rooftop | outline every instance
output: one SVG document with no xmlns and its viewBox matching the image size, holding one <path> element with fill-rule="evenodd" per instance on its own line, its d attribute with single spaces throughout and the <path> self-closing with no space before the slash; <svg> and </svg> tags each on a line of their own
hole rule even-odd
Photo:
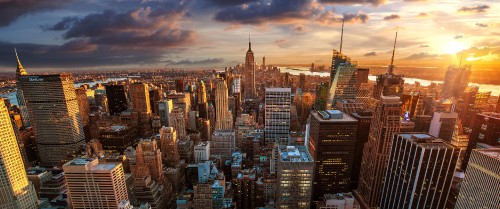
<svg viewBox="0 0 500 209">
<path fill-rule="evenodd" d="M 349 115 L 338 110 L 329 110 L 327 111 L 314 111 L 310 114 L 314 117 L 319 121 L 324 122 L 357 122 L 357 120 L 353 118 Z"/>
<path fill-rule="evenodd" d="M 418 146 L 428 149 L 444 149 L 448 148 L 449 149 L 454 148 L 458 148 L 450 144 L 446 143 L 442 140 L 443 139 L 437 138 L 426 133 L 400 133 L 402 134 L 397 134 L 405 138 L 410 140 Z"/>
<path fill-rule="evenodd" d="M 312 158 L 310 154 L 306 149 L 304 146 L 280 146 L 279 149 L 280 154 L 281 158 L 281 161 L 288 162 L 313 162 Z"/>
<path fill-rule="evenodd" d="M 500 160 L 500 148 L 487 148 L 483 149 L 478 149 L 474 150 L 476 151 L 489 156 L 493 158 L 495 158 L 499 160 Z"/>
</svg>

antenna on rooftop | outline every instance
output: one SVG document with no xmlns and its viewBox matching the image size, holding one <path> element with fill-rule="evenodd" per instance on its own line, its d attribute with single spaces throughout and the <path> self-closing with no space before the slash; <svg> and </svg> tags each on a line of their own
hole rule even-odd
<svg viewBox="0 0 500 209">
<path fill-rule="evenodd" d="M 342 49 L 343 39 L 344 23 L 345 19 L 343 17 L 342 22 L 341 36 L 340 49 L 339 53 L 342 53 Z"/>
<path fill-rule="evenodd" d="M 392 52 L 391 63 L 388 70 L 389 70 L 389 74 L 393 74 L 394 68 L 394 64 L 393 66 L 395 52 L 397 40 L 398 31 L 399 27 L 396 28 L 396 33 L 394 41 L 393 51 Z"/>
</svg>

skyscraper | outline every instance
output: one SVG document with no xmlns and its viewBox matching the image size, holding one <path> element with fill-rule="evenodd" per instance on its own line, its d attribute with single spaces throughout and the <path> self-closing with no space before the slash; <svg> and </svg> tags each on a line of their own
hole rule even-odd
<svg viewBox="0 0 500 209">
<path fill-rule="evenodd" d="M 443 99 L 448 99 L 452 97 L 459 98 L 462 93 L 464 93 L 465 90 L 468 85 L 470 79 L 471 71 L 471 67 L 470 65 L 467 65 L 463 66 L 449 66 L 446 72 L 444 81 L 443 85 L 442 96 Z"/>
<path fill-rule="evenodd" d="M 429 134 L 435 137 L 437 137 L 449 143 L 451 142 L 453 135 L 458 116 L 458 113 L 452 112 L 435 112 L 430 125 Z"/>
<path fill-rule="evenodd" d="M 392 135 L 400 131 L 401 125 L 401 102 L 399 97 L 390 97 L 382 96 L 376 109 L 373 115 L 368 141 L 366 143 L 363 148 L 363 152 L 358 189 L 355 192 L 356 196 L 360 199 L 360 204 L 365 208 L 375 208 L 379 206 L 381 193 L 390 150 L 392 143 Z"/>
<path fill-rule="evenodd" d="M 3 99 L 0 99 L 0 147 L 0 208 L 11 209 L 29 209 L 37 207 L 37 197 L 32 183 L 28 180 L 24 166 L 23 161 L 14 130 L 8 111 Z"/>
<path fill-rule="evenodd" d="M 119 114 L 123 111 L 127 110 L 128 107 L 125 86 L 120 84 L 116 84 L 112 85 L 107 85 L 105 86 L 106 92 L 106 96 L 108 101 L 108 105 L 109 113 L 112 115 L 117 115 Z"/>
<path fill-rule="evenodd" d="M 395 67 L 394 64 L 394 58 L 396 46 L 397 36 L 397 31 L 394 42 L 393 52 L 392 50 L 391 64 L 388 67 L 388 72 L 385 74 L 381 74 L 377 76 L 376 83 L 373 93 L 374 98 L 381 99 L 381 96 L 399 96 L 403 93 L 404 83 L 403 75 L 398 75 L 394 74 Z"/>
<path fill-rule="evenodd" d="M 207 119 L 208 117 L 208 104 L 206 92 L 206 88 L 204 82 L 201 80 L 200 80 L 197 86 L 197 98 L 198 96 L 197 103 L 197 107 L 199 114 L 199 118 Z"/>
<path fill-rule="evenodd" d="M 228 88 L 225 80 L 221 78 L 219 79 L 218 79 L 216 83 L 215 96 L 216 117 L 216 121 L 215 128 L 217 130 L 233 129 L 232 117 L 228 107 Z"/>
<path fill-rule="evenodd" d="M 30 122 L 34 129 L 37 146 L 40 155 L 40 160 L 43 165 L 61 165 L 74 158 L 75 154 L 83 147 L 85 138 L 84 135 L 82 122 L 76 97 L 73 79 L 70 74 L 52 74 L 50 75 L 39 75 L 21 76 L 20 79 L 21 88 L 23 92 L 30 117 Z"/>
<path fill-rule="evenodd" d="M 498 189 L 500 184 L 500 148 L 488 148 L 484 149 L 474 149 L 472 152 L 464 180 L 462 183 L 455 208 L 458 209 L 481 208 L 498 208 L 500 201 L 500 189 Z"/>
<path fill-rule="evenodd" d="M 17 50 L 15 50 L 16 59 L 17 59 L 16 79 L 16 85 L 18 88 L 16 94 L 16 98 L 17 98 L 21 116 L 23 123 L 24 126 L 30 126 L 29 115 L 26 105 L 23 92 L 21 88 L 20 87 L 20 82 L 19 77 L 28 75 L 26 71 L 21 64 L 21 63 L 17 54 Z"/>
<path fill-rule="evenodd" d="M 335 71 L 335 74 L 330 85 L 329 99 L 327 105 L 327 109 L 331 109 L 336 107 L 337 102 L 343 100 L 352 99 L 352 100 L 356 99 L 356 77 L 357 65 L 348 60 L 347 59 L 344 63 L 339 63 Z"/>
<path fill-rule="evenodd" d="M 165 100 L 159 101 L 157 102 L 158 106 L 158 114 L 160 118 L 160 124 L 163 126 L 170 126 L 170 114 L 172 111 L 173 107 L 173 103 L 171 99 L 167 99 L 169 100 Z"/>
<path fill-rule="evenodd" d="M 449 194 L 454 172 L 459 155 L 459 148 L 452 145 L 430 135 L 422 133 L 402 133 L 394 135 L 388 164 L 386 172 L 384 187 L 382 192 L 380 208 L 396 208 L 400 209 L 419 208 L 444 208 Z"/>
<path fill-rule="evenodd" d="M 162 127 L 160 130 L 160 140 L 159 138 L 160 144 L 160 149 L 162 153 L 162 158 L 165 162 L 168 167 L 177 167 L 179 164 L 180 157 L 179 153 L 178 146 L 177 132 L 171 127 Z"/>
<path fill-rule="evenodd" d="M 151 107 L 148 88 L 148 85 L 143 83 L 133 83 L 135 84 L 130 84 L 129 88 L 131 99 L 132 109 L 135 111 L 142 113 L 151 113 Z"/>
<path fill-rule="evenodd" d="M 357 137 L 356 137 L 358 121 L 343 112 L 336 110 L 311 112 L 310 119 L 310 130 L 309 151 L 316 164 L 314 171 L 313 196 L 313 201 L 317 202 L 321 201 L 324 194 L 332 194 L 351 191 L 350 187 L 351 181 L 351 173 L 354 161 L 355 146 Z"/>
<path fill-rule="evenodd" d="M 360 173 L 362 158 L 364 147 L 368 139 L 369 135 L 372 117 L 372 111 L 359 111 L 350 114 L 353 118 L 357 120 L 358 122 L 356 137 L 356 141 L 354 155 L 352 168 L 351 183 L 351 189 L 354 190 L 358 188 L 358 182 Z"/>
<path fill-rule="evenodd" d="M 170 124 L 169 125 L 174 128 L 174 129 L 177 133 L 177 137 L 180 138 L 184 138 L 186 135 L 186 127 L 185 129 L 186 124 L 185 119 L 184 110 L 180 108 L 174 108 L 170 114 L 169 121 Z"/>
<path fill-rule="evenodd" d="M 63 169 L 66 176 L 66 180 L 70 199 L 72 204 L 72 208 L 77 209 L 83 209 L 106 208 L 106 209 L 117 208 L 121 201 L 128 200 L 128 195 L 122 163 L 99 163 L 99 160 L 95 158 L 77 158 L 63 165 Z"/>
<path fill-rule="evenodd" d="M 288 145 L 290 126 L 290 118 L 291 96 L 291 88 L 266 88 L 265 93 L 265 120 L 264 135 L 266 144 L 274 144 L 275 141 L 282 145 Z"/>
<path fill-rule="evenodd" d="M 236 140 L 235 131 L 233 130 L 215 130 L 212 136 L 212 140 L 210 142 L 210 155 L 218 155 L 222 157 L 222 159 L 230 159 L 232 154 L 232 153 L 236 151 Z"/>
<path fill-rule="evenodd" d="M 302 209 L 307 209 L 311 208 L 312 183 L 314 172 L 314 161 L 305 146 L 281 146 L 278 148 L 279 154 L 278 159 L 277 180 L 276 203 L 278 207 L 283 209 L 287 208 Z"/>
<path fill-rule="evenodd" d="M 500 113 L 488 112 L 477 114 L 470 136 L 469 141 L 462 165 L 462 170 L 468 169 L 467 165 L 471 154 L 473 149 L 477 148 L 479 143 L 484 144 L 491 146 L 500 146 Z"/>
<path fill-rule="evenodd" d="M 252 99 L 256 97 L 255 80 L 255 65 L 254 54 L 251 48 L 250 35 L 249 37 L 249 47 L 247 53 L 246 51 L 245 64 L 244 73 L 244 77 L 245 87 L 244 85 L 245 98 L 250 98 Z"/>
</svg>

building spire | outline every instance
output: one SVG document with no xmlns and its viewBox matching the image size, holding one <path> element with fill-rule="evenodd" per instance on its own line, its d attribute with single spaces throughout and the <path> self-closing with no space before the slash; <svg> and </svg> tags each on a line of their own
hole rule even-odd
<svg viewBox="0 0 500 209">
<path fill-rule="evenodd" d="M 343 17 L 342 22 L 341 37 L 340 45 L 340 49 L 339 53 L 342 53 L 342 49 L 343 39 L 344 23 L 345 19 Z"/>
<path fill-rule="evenodd" d="M 15 56 L 16 56 L 17 64 L 16 75 L 27 75 L 27 74 L 26 70 L 23 67 L 19 59 L 16 48 L 14 48 Z"/>
<path fill-rule="evenodd" d="M 250 31 L 249 34 L 249 38 L 248 36 L 249 40 L 249 47 L 248 51 L 251 51 L 251 40 Z"/>
<path fill-rule="evenodd" d="M 388 69 L 388 73 L 391 74 L 393 74 L 394 70 L 394 64 L 393 66 L 394 60 L 396 46 L 397 40 L 398 29 L 400 28 L 397 28 L 394 42 L 393 50 L 392 52 L 391 63 Z"/>
</svg>

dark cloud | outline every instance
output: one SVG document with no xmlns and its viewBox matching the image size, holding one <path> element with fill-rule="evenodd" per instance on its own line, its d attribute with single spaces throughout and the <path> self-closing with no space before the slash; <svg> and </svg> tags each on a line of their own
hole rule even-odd
<svg viewBox="0 0 500 209">
<path fill-rule="evenodd" d="M 490 7 L 491 6 L 485 5 L 477 5 L 475 6 L 471 6 L 467 7 L 467 6 L 462 7 L 458 10 L 459 12 L 470 13 L 482 13 L 487 11 Z"/>
<path fill-rule="evenodd" d="M 258 0 L 201 0 L 213 5 L 218 6 L 230 6 L 246 4 L 257 1 Z"/>
<path fill-rule="evenodd" d="M 16 47 L 21 60 L 24 67 L 29 71 L 34 68 L 80 68 L 100 66 L 104 67 L 109 66 L 117 66 L 135 64 L 148 64 L 161 62 L 163 58 L 164 54 L 156 50 L 141 49 L 137 50 L 125 50 L 115 49 L 108 47 L 98 47 L 87 42 L 83 39 L 78 39 L 59 46 L 57 45 L 34 44 L 28 43 L 12 43 L 0 41 L 0 66 L 9 67 L 15 67 L 15 56 L 12 47 Z"/>
<path fill-rule="evenodd" d="M 363 55 L 364 56 L 368 57 L 373 56 L 377 56 L 376 52 L 369 52 Z"/>
<path fill-rule="evenodd" d="M 278 44 L 281 44 L 288 43 L 288 41 L 284 39 L 278 39 L 280 40 L 276 40 L 272 43 Z"/>
<path fill-rule="evenodd" d="M 0 27 L 8 25 L 19 18 L 25 15 L 41 11 L 55 9 L 61 7 L 61 6 L 73 1 L 74 0 L 0 0 Z"/>
<path fill-rule="evenodd" d="M 77 17 L 64 17 L 61 21 L 53 25 L 45 25 L 39 26 L 45 31 L 63 31 L 68 29 L 75 23 L 79 20 Z"/>
<path fill-rule="evenodd" d="M 488 27 L 488 25 L 484 23 L 476 23 L 475 25 L 479 27 Z"/>
<path fill-rule="evenodd" d="M 418 60 L 432 58 L 436 58 L 441 56 L 437 54 L 431 54 L 424 52 L 420 52 L 422 53 L 413 54 L 403 59 L 406 60 Z"/>
<path fill-rule="evenodd" d="M 430 46 L 426 44 L 422 44 L 421 46 L 420 44 L 420 48 L 426 48 Z"/>
<path fill-rule="evenodd" d="M 68 17 L 64 18 L 59 22 L 51 26 L 42 26 L 46 30 L 66 30 L 62 38 L 69 40 L 76 39 L 85 39 L 90 44 L 95 44 L 99 46 L 106 45 L 119 48 L 126 47 L 129 49 L 138 48 L 167 48 L 180 45 L 194 40 L 195 32 L 191 30 L 184 30 L 179 25 L 179 21 L 186 13 L 185 4 L 181 3 L 161 2 L 154 2 L 132 10 L 124 12 L 117 12 L 113 10 L 106 10 L 100 13 L 92 13 L 82 18 Z"/>
<path fill-rule="evenodd" d="M 224 63 L 224 59 L 222 58 L 215 58 L 211 59 L 199 60 L 192 61 L 188 59 L 177 61 L 167 60 L 166 63 L 167 67 L 169 65 L 209 65 L 220 64 Z"/>
<path fill-rule="evenodd" d="M 329 4 L 371 4 L 376 6 L 382 4 L 383 4 L 387 1 L 385 0 L 319 0 L 319 2 Z"/>
<path fill-rule="evenodd" d="M 455 39 L 459 39 L 464 38 L 464 35 L 462 34 L 458 35 L 457 35 L 453 38 Z"/>
<path fill-rule="evenodd" d="M 319 23 L 323 25 L 332 25 L 342 23 L 343 18 L 346 23 L 365 23 L 368 21 L 369 17 L 368 15 L 361 13 L 354 14 L 352 13 L 345 13 L 341 16 L 337 16 L 333 11 L 329 10 L 321 14 L 316 20 Z"/>
<path fill-rule="evenodd" d="M 274 0 L 268 3 L 264 2 L 255 2 L 247 4 L 244 6 L 232 6 L 222 9 L 215 14 L 215 21 L 248 24 L 260 24 L 270 22 L 290 22 L 300 20 L 308 19 L 315 13 L 319 12 L 319 8 L 314 4 L 313 0 L 295 0 L 291 1 L 287 0 Z"/>
<path fill-rule="evenodd" d="M 392 14 L 388 16 L 386 16 L 382 19 L 387 20 L 389 21 L 392 20 L 400 19 L 400 16 L 397 14 Z"/>
</svg>

